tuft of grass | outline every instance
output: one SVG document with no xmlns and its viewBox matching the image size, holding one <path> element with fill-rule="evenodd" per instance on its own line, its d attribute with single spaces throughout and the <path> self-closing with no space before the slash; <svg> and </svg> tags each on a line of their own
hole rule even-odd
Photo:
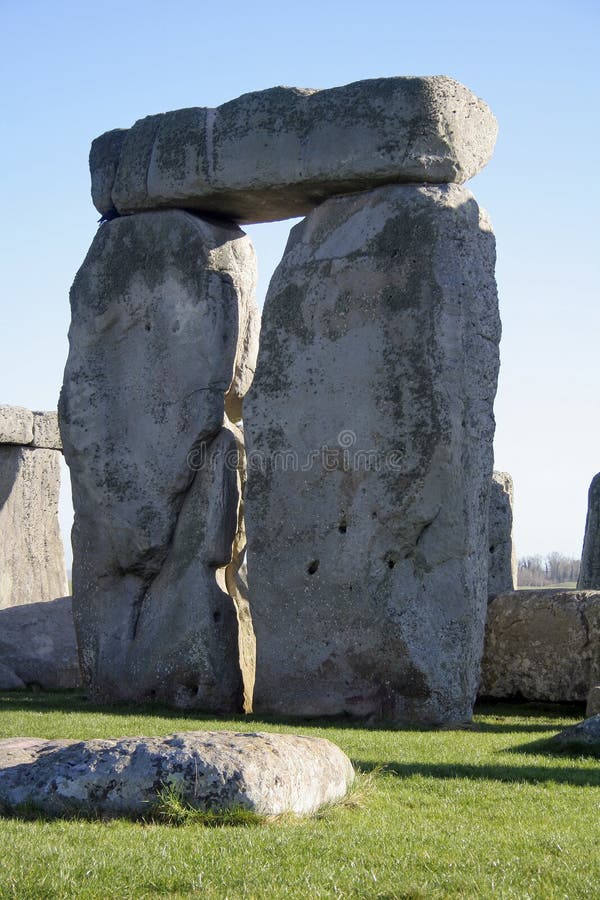
<svg viewBox="0 0 600 900">
<path fill-rule="evenodd" d="M 168 784 L 163 786 L 159 793 L 157 800 L 145 819 L 150 822 L 173 826 L 198 825 L 209 827 L 244 827 L 264 824 L 266 818 L 249 809 L 241 806 L 235 806 L 222 810 L 203 810 L 195 807 L 183 797 L 182 791 L 179 785 Z"/>
<path fill-rule="evenodd" d="M 598 896 L 600 857 L 597 851 L 600 768 L 596 759 L 586 756 L 570 757 L 549 752 L 545 740 L 583 717 L 582 706 L 488 704 L 477 709 L 474 729 L 454 730 L 371 728 L 346 720 L 264 720 L 253 716 L 222 719 L 153 706 L 92 706 L 79 694 L 0 694 L 0 736 L 74 737 L 79 739 L 192 730 L 254 730 L 304 734 L 332 739 L 349 755 L 357 771 L 356 783 L 345 799 L 312 817 L 279 817 L 239 828 L 239 812 L 233 811 L 235 822 L 211 822 L 167 793 L 161 794 L 162 810 L 154 820 L 31 820 L 10 816 L 0 819 L 0 898 L 80 900 L 201 896 L 205 898 L 309 898 L 494 897 L 541 900 Z"/>
</svg>

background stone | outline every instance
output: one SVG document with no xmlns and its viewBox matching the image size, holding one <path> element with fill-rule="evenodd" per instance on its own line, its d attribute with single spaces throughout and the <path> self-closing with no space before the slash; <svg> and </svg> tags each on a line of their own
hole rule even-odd
<svg viewBox="0 0 600 900">
<path fill-rule="evenodd" d="M 64 553 L 58 519 L 58 501 L 60 485 L 60 453 L 55 450 L 0 444 L 0 609 L 63 597 L 69 592 L 64 558 Z"/>
<path fill-rule="evenodd" d="M 497 122 L 486 104 L 460 83 L 445 76 L 372 79 L 323 91 L 280 87 L 246 94 L 215 109 L 192 108 L 141 118 L 125 135 L 117 129 L 94 140 L 90 157 L 93 203 L 102 214 L 114 207 L 121 213 L 168 207 L 195 208 L 243 223 L 266 221 L 302 215 L 329 197 L 368 189 L 391 182 L 463 182 L 477 173 L 490 160 L 497 133 Z"/>
<path fill-rule="evenodd" d="M 488 222 L 469 192 L 459 187 L 393 186 L 326 202 L 292 230 L 284 257 L 273 277 L 265 305 L 256 378 L 245 402 L 244 423 L 248 455 L 247 519 L 249 584 L 257 646 L 255 712 L 292 715 L 349 714 L 419 722 L 461 721 L 470 716 L 478 680 L 487 596 L 487 518 L 492 469 L 493 405 L 498 369 L 499 322 L 494 274 L 494 240 Z"/>
<path fill-rule="evenodd" d="M 57 412 L 52 411 L 46 412 L 41 412 L 35 411 L 33 414 L 33 447 L 62 450 L 62 444 L 59 429 Z"/>
<path fill-rule="evenodd" d="M 66 596 L 44 602 L 32 603 L 0 610 L 0 666 L 21 682 L 21 687 L 35 685 L 45 690 L 53 690 L 80 687 L 81 679 L 72 611 L 72 597 Z M 3 690 L 9 689 L 6 678 L 2 677 Z"/>
<path fill-rule="evenodd" d="M 488 594 L 492 596 L 516 589 L 518 569 L 516 550 L 513 539 L 513 511 L 514 495 L 512 477 L 506 472 L 494 472 L 491 486 L 489 520 L 489 555 Z"/>
<path fill-rule="evenodd" d="M 588 506 L 580 571 L 577 585 L 577 589 L 600 589 L 600 473 L 598 473 L 591 482 L 588 495 Z"/>
<path fill-rule="evenodd" d="M 24 445 L 31 444 L 33 437 L 33 415 L 31 411 L 25 408 L 14 406 L 4 405 L 0 405 L 0 444 L 4 443 Z"/>
<path fill-rule="evenodd" d="M 600 592 L 546 589 L 517 591 L 500 595 L 492 599 L 488 608 L 485 643 L 479 695 L 502 698 L 519 697 L 528 700 L 567 702 L 572 701 L 585 701 L 591 684 L 600 682 Z"/>
</svg>

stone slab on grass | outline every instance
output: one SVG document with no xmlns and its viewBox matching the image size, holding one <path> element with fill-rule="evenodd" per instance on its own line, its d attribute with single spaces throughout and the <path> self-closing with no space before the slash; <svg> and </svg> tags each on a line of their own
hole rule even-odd
<svg viewBox="0 0 600 900">
<path fill-rule="evenodd" d="M 184 803 L 202 811 L 220 812 L 240 808 L 262 815 L 296 814 L 309 816 L 322 806 L 342 799 L 355 776 L 349 759 L 337 746 L 325 739 L 285 734 L 190 731 L 159 737 L 132 737 L 113 740 L 65 741 L 44 741 L 32 738 L 0 740 L 0 801 L 6 811 L 17 810 L 24 805 L 50 815 L 110 815 L 139 817 L 151 815 L 165 788 L 175 791 Z"/>
</svg>

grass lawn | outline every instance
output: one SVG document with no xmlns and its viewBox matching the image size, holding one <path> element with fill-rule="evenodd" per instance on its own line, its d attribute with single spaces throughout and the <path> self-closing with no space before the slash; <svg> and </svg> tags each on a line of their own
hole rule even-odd
<svg viewBox="0 0 600 900">
<path fill-rule="evenodd" d="M 343 748 L 363 774 L 358 806 L 339 806 L 319 818 L 278 821 L 244 826 L 159 825 L 116 820 L 109 821 L 0 819 L 0 898 L 133 898 L 202 896 L 207 898 L 350 897 L 407 898 L 444 896 L 539 898 L 599 897 L 600 893 L 600 762 L 594 758 L 549 755 L 538 743 L 584 715 L 575 707 L 497 705 L 479 708 L 472 730 L 367 729 L 339 721 L 307 720 L 295 723 L 264 721 L 254 717 L 217 720 L 160 709 L 112 707 L 97 711 L 78 694 L 0 694 L 0 737 L 25 736 L 85 738 L 167 733 L 175 730 L 214 729 L 291 731 L 330 738 Z"/>
</svg>

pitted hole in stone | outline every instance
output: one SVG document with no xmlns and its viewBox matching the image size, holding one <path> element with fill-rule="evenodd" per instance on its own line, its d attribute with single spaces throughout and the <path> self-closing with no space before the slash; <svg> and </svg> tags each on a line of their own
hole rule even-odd
<svg viewBox="0 0 600 900">
<path fill-rule="evenodd" d="M 338 526 L 338 530 L 340 534 L 346 534 L 347 530 L 347 523 L 346 516 L 342 515 Z"/>
<path fill-rule="evenodd" d="M 319 560 L 317 559 L 318 560 L 313 560 L 309 565 L 307 570 L 309 575 L 314 575 L 317 571 L 319 567 Z"/>
<path fill-rule="evenodd" d="M 148 333 L 151 329 L 151 324 L 148 322 L 146 322 L 144 326 L 145 329 Z"/>
<path fill-rule="evenodd" d="M 221 621 L 221 612 L 217 610 L 215 611 L 214 611 L 212 616 L 215 623 L 217 623 Z"/>
<path fill-rule="evenodd" d="M 495 547 L 494 545 L 493 545 L 489 547 L 489 551 L 490 553 L 494 553 L 496 548 Z"/>
<path fill-rule="evenodd" d="M 396 563 L 394 559 L 390 557 L 387 557 L 386 562 L 387 562 L 387 566 L 390 570 L 394 568 Z"/>
<path fill-rule="evenodd" d="M 373 511 L 371 515 L 372 520 L 373 519 L 377 519 L 378 517 L 377 511 Z"/>
</svg>

